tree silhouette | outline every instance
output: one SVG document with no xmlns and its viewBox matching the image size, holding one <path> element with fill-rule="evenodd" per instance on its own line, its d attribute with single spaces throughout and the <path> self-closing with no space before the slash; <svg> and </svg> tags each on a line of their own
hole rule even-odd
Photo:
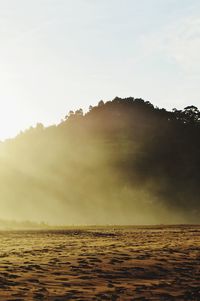
<svg viewBox="0 0 200 301">
<path fill-rule="evenodd" d="M 1 144 L 2 153 L 6 153 L 10 163 L 6 165 L 0 157 L 1 168 L 0 172 L 1 184 L 0 197 L 12 203 L 17 199 L 26 204 L 28 195 L 31 202 L 44 198 L 43 189 L 51 200 L 59 199 L 62 204 L 77 204 L 81 207 L 88 206 L 97 200 L 97 204 L 101 200 L 109 204 L 120 200 L 121 204 L 129 204 L 130 208 L 134 208 L 134 203 L 138 194 L 145 192 L 147 196 L 151 195 L 153 200 L 157 200 L 157 207 L 166 207 L 170 210 L 184 212 L 189 222 L 196 221 L 200 218 L 200 205 L 199 201 L 200 191 L 200 175 L 199 171 L 200 161 L 200 128 L 199 124 L 200 114 L 198 108 L 192 105 L 186 107 L 182 110 L 175 109 L 171 111 L 156 107 L 151 103 L 140 98 L 129 97 L 125 98 L 116 97 L 111 101 L 105 102 L 101 100 L 96 106 L 90 106 L 89 111 L 84 114 L 83 110 L 70 111 L 62 122 L 56 126 L 45 127 L 40 124 Z"/>
<path fill-rule="evenodd" d="M 184 108 L 183 117 L 184 115 L 184 120 L 186 123 L 193 124 L 197 124 L 199 122 L 200 118 L 200 113 L 197 107 L 192 105 L 190 106 L 188 106 Z"/>
</svg>

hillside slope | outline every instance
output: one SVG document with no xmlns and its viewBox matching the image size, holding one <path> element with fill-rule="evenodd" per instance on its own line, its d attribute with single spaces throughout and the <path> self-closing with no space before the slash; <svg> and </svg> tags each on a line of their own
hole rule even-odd
<svg viewBox="0 0 200 301">
<path fill-rule="evenodd" d="M 112 101 L 106 102 L 100 101 L 98 105 L 91 108 L 85 115 L 81 109 L 75 112 L 71 111 L 59 125 L 51 126 L 46 128 L 41 124 L 22 133 L 14 139 L 8 140 L 0 144 L 0 182 L 1 218 L 32 220 L 58 224 L 139 224 L 172 223 L 194 223 L 200 221 L 200 175 L 199 171 L 200 163 L 200 114 L 197 108 L 193 106 L 189 106 L 182 111 L 174 110 L 170 112 L 163 109 L 155 108 L 152 104 L 141 99 L 128 98 L 122 99 L 117 97 Z"/>
</svg>

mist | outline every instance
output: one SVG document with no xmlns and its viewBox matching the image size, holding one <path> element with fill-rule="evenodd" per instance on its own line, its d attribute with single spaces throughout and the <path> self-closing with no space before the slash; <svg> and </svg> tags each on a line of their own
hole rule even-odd
<svg viewBox="0 0 200 301">
<path fill-rule="evenodd" d="M 141 99 L 128 98 L 124 99 L 116 98 L 112 101 L 105 103 L 101 101 L 97 106 L 91 107 L 85 115 L 81 109 L 74 112 L 70 112 L 60 124 L 46 127 L 40 124 L 21 133 L 16 138 L 7 140 L 0 145 L 0 191 L 1 209 L 0 218 L 6 220 L 44 222 L 50 225 L 124 225 L 197 223 L 200 217 L 199 190 L 199 175 L 197 171 L 199 162 L 199 129 L 198 109 L 193 107 L 181 112 L 176 110 L 172 112 L 157 108 Z"/>
</svg>

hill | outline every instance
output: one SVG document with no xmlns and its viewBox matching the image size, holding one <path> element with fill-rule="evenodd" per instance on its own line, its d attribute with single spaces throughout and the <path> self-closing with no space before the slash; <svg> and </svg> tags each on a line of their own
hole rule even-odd
<svg viewBox="0 0 200 301">
<path fill-rule="evenodd" d="M 150 102 L 130 97 L 123 99 L 117 97 L 113 100 L 106 102 L 100 101 L 97 106 L 90 107 L 88 112 L 84 114 L 82 109 L 69 113 L 59 125 L 54 125 L 46 128 L 40 124 L 21 133 L 15 138 L 7 140 L 0 145 L 0 182 L 1 218 L 39 221 L 44 220 L 49 223 L 60 224 L 144 224 L 171 223 L 197 223 L 200 219 L 200 175 L 199 171 L 200 163 L 200 114 L 198 108 L 191 106 L 186 107 L 183 111 L 175 109 L 171 111 L 154 107 Z"/>
</svg>

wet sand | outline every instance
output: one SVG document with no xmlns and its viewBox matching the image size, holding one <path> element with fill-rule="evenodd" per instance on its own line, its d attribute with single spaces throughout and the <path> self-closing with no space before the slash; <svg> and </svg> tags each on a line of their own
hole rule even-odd
<svg viewBox="0 0 200 301">
<path fill-rule="evenodd" d="M 0 231 L 0 301 L 13 300 L 17 301 L 28 300 L 48 300 L 52 301 L 75 300 L 151 300 L 200 300 L 200 226 L 183 226 L 137 227 L 111 227 L 71 228 L 66 230 L 32 231 Z"/>
</svg>

